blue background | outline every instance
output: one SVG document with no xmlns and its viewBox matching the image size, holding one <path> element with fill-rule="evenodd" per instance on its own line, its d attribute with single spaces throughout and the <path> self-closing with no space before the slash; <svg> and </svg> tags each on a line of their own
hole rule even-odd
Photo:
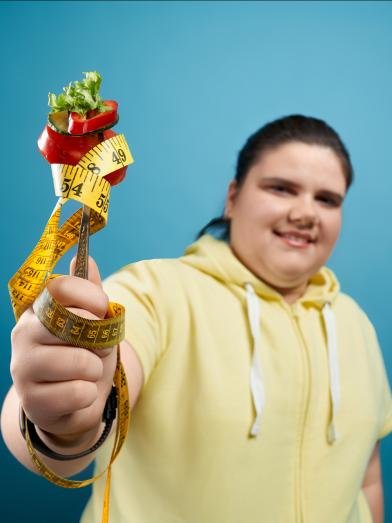
<svg viewBox="0 0 392 523">
<path fill-rule="evenodd" d="M 343 233 L 329 265 L 338 274 L 343 290 L 359 301 L 376 326 L 390 379 L 392 375 L 392 335 L 389 299 L 392 293 L 390 266 L 392 256 L 391 213 L 392 178 L 390 165 L 392 106 L 392 3 L 376 2 L 0 2 L 1 95 L 2 232 L 1 281 L 1 399 L 9 388 L 9 333 L 14 323 L 6 283 L 36 243 L 55 203 L 49 167 L 37 151 L 36 142 L 47 118 L 47 91 L 58 92 L 71 80 L 80 79 L 82 71 L 97 70 L 103 75 L 102 96 L 119 101 L 121 120 L 116 130 L 125 133 L 136 161 L 129 169 L 125 183 L 113 189 L 108 227 L 91 240 L 91 249 L 104 277 L 125 263 L 144 258 L 178 256 L 205 223 L 222 211 L 227 184 L 233 175 L 237 153 L 250 133 L 271 119 L 295 112 L 323 118 L 340 133 L 352 156 L 356 178 L 345 204 Z M 89 491 L 62 490 L 25 471 L 7 452 L 1 441 L 1 522 L 30 521 L 65 523 L 76 522 Z M 387 523 L 392 523 L 392 436 L 381 443 Z M 67 272 L 69 256 L 59 263 L 56 272 Z"/>
</svg>

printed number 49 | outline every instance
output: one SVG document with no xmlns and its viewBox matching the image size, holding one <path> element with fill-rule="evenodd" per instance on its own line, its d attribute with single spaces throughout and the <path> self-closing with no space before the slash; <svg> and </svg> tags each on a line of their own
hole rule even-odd
<svg viewBox="0 0 392 523">
<path fill-rule="evenodd" d="M 114 149 L 112 156 L 112 161 L 117 164 L 124 163 L 126 160 L 126 155 L 124 151 L 121 148 L 116 151 Z"/>
</svg>

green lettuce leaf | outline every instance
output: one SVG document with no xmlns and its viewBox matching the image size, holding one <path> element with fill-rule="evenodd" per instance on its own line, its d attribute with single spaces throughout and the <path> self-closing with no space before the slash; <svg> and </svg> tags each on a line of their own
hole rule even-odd
<svg viewBox="0 0 392 523">
<path fill-rule="evenodd" d="M 51 109 L 51 113 L 62 111 L 66 110 L 70 112 L 76 112 L 84 116 L 89 110 L 98 110 L 98 112 L 104 112 L 112 109 L 103 104 L 103 101 L 99 94 L 102 78 L 98 72 L 84 72 L 85 78 L 80 81 L 70 82 L 57 97 L 54 93 L 48 93 L 48 104 Z"/>
</svg>

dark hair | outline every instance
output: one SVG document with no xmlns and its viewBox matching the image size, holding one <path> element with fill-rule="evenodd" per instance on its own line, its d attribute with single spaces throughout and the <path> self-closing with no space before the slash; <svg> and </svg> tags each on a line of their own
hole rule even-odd
<svg viewBox="0 0 392 523">
<path fill-rule="evenodd" d="M 336 131 L 321 119 L 294 114 L 269 122 L 249 137 L 238 156 L 235 178 L 238 189 L 242 186 L 250 169 L 257 163 L 264 152 L 275 148 L 283 144 L 296 141 L 313 145 L 320 145 L 328 147 L 334 151 L 340 161 L 346 181 L 346 190 L 348 190 L 353 181 L 354 175 L 349 153 Z M 197 235 L 197 239 L 213 228 L 219 229 L 218 235 L 220 239 L 228 241 L 230 236 L 230 221 L 222 215 L 214 218 L 203 227 Z"/>
</svg>

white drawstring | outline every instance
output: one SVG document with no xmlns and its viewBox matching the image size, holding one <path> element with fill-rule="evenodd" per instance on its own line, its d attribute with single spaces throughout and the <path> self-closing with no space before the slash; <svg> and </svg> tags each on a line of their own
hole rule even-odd
<svg viewBox="0 0 392 523">
<path fill-rule="evenodd" d="M 254 406 L 256 413 L 254 421 L 250 431 L 251 437 L 256 437 L 259 432 L 261 423 L 261 416 L 265 401 L 264 384 L 263 386 L 260 358 L 260 322 L 259 301 L 251 284 L 246 282 L 245 286 L 246 290 L 247 308 L 248 317 L 253 341 L 253 348 L 252 361 L 250 375 L 250 387 Z"/>
<path fill-rule="evenodd" d="M 254 406 L 256 414 L 250 432 L 251 437 L 256 437 L 260 430 L 262 413 L 265 402 L 265 394 L 261 368 L 260 355 L 260 317 L 259 300 L 251 284 L 246 282 L 247 313 L 253 340 L 253 348 L 252 361 L 250 373 L 250 387 Z M 336 419 L 340 401 L 340 385 L 335 316 L 329 303 L 326 303 L 322 309 L 322 313 L 327 335 L 327 339 L 329 370 L 329 384 L 332 403 L 332 418 L 327 430 L 327 439 L 329 444 L 334 444 L 340 436 L 338 432 Z"/>
<path fill-rule="evenodd" d="M 337 342 L 335 316 L 329 304 L 325 304 L 322 310 L 324 320 L 327 334 L 328 352 L 330 379 L 330 391 L 332 403 L 332 420 L 328 427 L 327 435 L 328 443 L 330 444 L 334 444 L 340 436 L 337 430 L 336 421 L 337 412 L 340 401 L 340 392 L 339 369 L 337 347 Z"/>
</svg>

